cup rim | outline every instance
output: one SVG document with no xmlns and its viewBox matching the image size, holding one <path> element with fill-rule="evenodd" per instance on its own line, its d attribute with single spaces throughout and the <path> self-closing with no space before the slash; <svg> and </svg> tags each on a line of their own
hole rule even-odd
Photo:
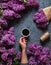
<svg viewBox="0 0 51 65">
<path fill-rule="evenodd" d="M 30 30 L 27 28 L 23 28 L 21 32 L 21 35 L 24 37 L 29 37 L 30 36 Z M 27 36 L 23 35 L 22 31 L 25 29 L 27 29 L 29 32 L 29 34 Z"/>
</svg>

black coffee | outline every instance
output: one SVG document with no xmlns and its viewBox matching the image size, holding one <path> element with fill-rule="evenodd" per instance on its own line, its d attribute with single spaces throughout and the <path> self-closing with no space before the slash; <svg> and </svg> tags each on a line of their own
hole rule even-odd
<svg viewBox="0 0 51 65">
<path fill-rule="evenodd" d="M 25 36 L 29 35 L 29 30 L 25 29 L 22 31 L 23 36 L 24 35 Z"/>
</svg>

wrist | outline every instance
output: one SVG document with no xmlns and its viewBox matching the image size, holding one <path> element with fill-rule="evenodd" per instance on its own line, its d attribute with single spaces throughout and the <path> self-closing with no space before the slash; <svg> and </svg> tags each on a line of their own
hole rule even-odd
<svg viewBox="0 0 51 65">
<path fill-rule="evenodd" d="M 26 49 L 22 49 L 22 52 L 26 52 Z"/>
</svg>

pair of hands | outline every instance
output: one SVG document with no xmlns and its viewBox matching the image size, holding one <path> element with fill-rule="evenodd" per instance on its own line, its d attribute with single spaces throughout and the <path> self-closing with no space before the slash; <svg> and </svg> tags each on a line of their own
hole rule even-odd
<svg viewBox="0 0 51 65">
<path fill-rule="evenodd" d="M 26 39 L 23 37 L 21 37 L 19 41 L 20 47 L 21 45 L 22 50 L 26 50 Z"/>
</svg>

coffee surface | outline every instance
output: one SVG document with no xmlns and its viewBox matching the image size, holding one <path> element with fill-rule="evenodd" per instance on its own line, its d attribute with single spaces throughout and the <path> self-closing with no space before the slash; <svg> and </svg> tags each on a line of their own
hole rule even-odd
<svg viewBox="0 0 51 65">
<path fill-rule="evenodd" d="M 22 31 L 23 36 L 24 35 L 25 36 L 29 35 L 29 30 L 25 29 Z"/>
</svg>

